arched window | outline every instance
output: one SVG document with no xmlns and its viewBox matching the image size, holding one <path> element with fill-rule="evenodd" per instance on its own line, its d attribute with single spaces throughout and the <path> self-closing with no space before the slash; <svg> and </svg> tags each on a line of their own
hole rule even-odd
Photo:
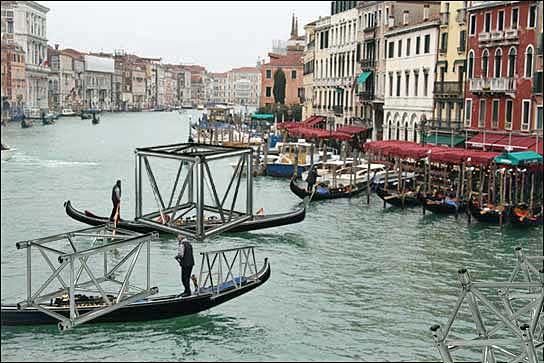
<svg viewBox="0 0 544 363">
<path fill-rule="evenodd" d="M 417 142 L 417 122 L 413 124 L 413 142 Z"/>
<path fill-rule="evenodd" d="M 396 127 L 397 128 L 396 131 L 396 140 L 400 140 L 400 124 L 401 123 L 397 122 Z"/>
<path fill-rule="evenodd" d="M 468 55 L 468 69 L 467 76 L 469 79 L 474 78 L 474 53 L 471 49 Z"/>
<path fill-rule="evenodd" d="M 482 70 L 482 77 L 487 78 L 488 76 L 488 71 L 489 57 L 489 53 L 487 49 L 486 48 L 483 52 L 482 57 L 482 62 L 481 66 Z"/>
<path fill-rule="evenodd" d="M 534 46 L 530 45 L 526 48 L 525 57 L 525 69 L 524 74 L 526 78 L 531 78 L 533 73 L 532 69 L 533 65 L 533 47 Z"/>
<path fill-rule="evenodd" d="M 404 140 L 408 141 L 408 122 L 405 123 L 404 132 Z"/>
<path fill-rule="evenodd" d="M 515 73 L 516 63 L 516 49 L 513 47 L 511 47 L 509 51 L 508 58 L 508 77 L 514 77 L 516 72 Z"/>
<path fill-rule="evenodd" d="M 392 132 L 392 123 L 393 122 L 389 121 L 388 126 L 388 140 L 391 140 Z"/>
<path fill-rule="evenodd" d="M 502 52 L 501 48 L 497 48 L 496 52 L 495 53 L 495 67 L 494 77 L 497 78 L 501 77 L 502 59 Z"/>
</svg>

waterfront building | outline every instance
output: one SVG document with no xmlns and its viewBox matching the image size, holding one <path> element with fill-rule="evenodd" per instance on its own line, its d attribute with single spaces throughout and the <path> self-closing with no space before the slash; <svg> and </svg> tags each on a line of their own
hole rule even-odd
<svg viewBox="0 0 544 363">
<path fill-rule="evenodd" d="M 387 78 L 386 69 L 387 42 L 385 38 L 385 34 L 391 25 L 402 24 L 406 21 L 415 22 L 438 14 L 441 6 L 437 2 L 425 1 L 362 1 L 358 3 L 359 17 L 357 24 L 358 38 L 357 58 L 360 63 L 360 73 L 357 80 L 357 98 L 355 104 L 355 112 L 358 117 L 357 122 L 364 127 L 372 127 L 372 140 L 379 140 L 383 138 L 384 107 L 385 91 Z"/>
<path fill-rule="evenodd" d="M 298 37 L 297 22 L 293 17 L 291 36 L 287 43 L 287 49 L 285 54 L 268 53 L 269 61 L 261 66 L 261 78 L 260 99 L 259 103 L 261 107 L 272 107 L 279 104 L 292 105 L 297 105 L 301 104 L 303 69 L 304 45 L 303 37 Z M 285 84 L 284 100 L 277 100 L 274 96 L 274 86 L 277 79 Z"/>
<path fill-rule="evenodd" d="M 386 64 L 385 70 L 386 78 L 384 97 L 384 125 L 383 140 L 403 140 L 421 142 L 421 125 L 425 125 L 433 116 L 433 96 L 437 55 L 437 49 L 440 21 L 437 15 L 430 17 L 429 6 L 424 5 L 424 14 L 422 19 L 412 20 L 409 11 L 403 10 L 403 22 L 397 25 L 393 16 L 389 16 L 389 25 L 384 37 L 387 43 Z"/>
<path fill-rule="evenodd" d="M 178 98 L 181 105 L 191 105 L 191 73 L 187 70 L 182 67 L 178 67 L 177 80 L 178 78 Z"/>
<path fill-rule="evenodd" d="M 535 70 L 535 60 L 542 60 L 542 55 L 538 56 L 537 34 L 538 30 L 538 3 L 534 1 L 513 2 L 509 1 L 472 1 L 468 8 L 468 29 L 467 80 L 465 88 L 465 126 L 470 137 L 476 133 L 528 136 L 535 133 L 538 127 L 537 118 L 534 111 L 535 103 L 542 105 L 542 99 L 537 96 L 539 89 L 541 96 L 542 74 Z M 469 146 L 487 147 L 490 142 L 489 135 L 486 141 L 475 143 L 469 140 Z"/>
<path fill-rule="evenodd" d="M 33 1 L 17 1 L 16 5 L 13 9 L 14 13 L 14 40 L 25 52 L 25 57 L 26 66 L 25 70 L 26 84 L 25 108 L 30 109 L 48 109 L 48 76 L 49 70 L 47 58 L 47 16 L 48 8 Z"/>
<path fill-rule="evenodd" d="M 79 111 L 81 106 L 81 99 L 79 95 L 76 82 L 80 79 L 80 73 L 76 73 L 74 69 L 74 60 L 73 53 L 68 51 L 60 50 L 57 43 L 54 48 L 48 47 L 48 57 L 50 65 L 48 94 L 49 102 L 49 109 L 59 112 L 66 108 L 70 108 L 74 111 Z M 76 56 L 81 59 L 80 55 Z"/>
<path fill-rule="evenodd" d="M 440 22 L 438 45 L 438 54 L 435 78 L 434 94 L 435 99 L 433 117 L 428 124 L 428 130 L 424 131 L 427 137 L 423 141 L 452 146 L 462 143 L 464 139 L 463 111 L 464 103 L 464 91 L 467 33 L 467 20 L 466 13 L 467 1 L 441 1 Z"/>
<path fill-rule="evenodd" d="M 303 87 L 302 100 L 303 104 L 302 113 L 302 119 L 304 120 L 314 115 L 314 78 L 315 56 L 315 41 L 316 35 L 315 31 L 317 20 L 304 25 L 306 43 L 304 53 L 303 80 Z"/>
<path fill-rule="evenodd" d="M 114 72 L 114 61 L 113 57 L 101 56 L 86 54 L 83 56 L 85 68 L 81 76 L 81 95 L 83 108 L 106 110 L 112 110 L 112 84 Z"/>
<path fill-rule="evenodd" d="M 535 69 L 533 88 L 533 95 L 532 100 L 533 108 L 532 113 L 534 133 L 538 135 L 542 140 L 543 134 L 543 124 L 544 120 L 543 107 L 543 86 L 544 82 L 543 71 L 544 36 L 543 31 L 544 33 L 543 25 L 544 21 L 543 17 L 544 11 L 544 6 L 543 2 L 537 2 L 538 7 L 537 12 L 538 16 L 537 21 L 537 42 L 536 46 Z"/>
<path fill-rule="evenodd" d="M 331 16 L 321 17 L 315 22 L 314 34 L 315 36 L 315 43 L 313 51 L 314 66 L 313 71 L 313 82 L 312 87 L 314 103 L 313 104 L 313 113 L 310 115 L 317 115 L 329 117 L 331 127 L 334 123 L 334 117 L 332 114 L 332 98 L 334 91 L 332 87 L 335 81 L 331 78 L 330 49 L 331 23 Z M 311 59 L 307 52 L 305 58 Z M 311 47 L 308 47 L 308 52 L 312 52 Z"/>
<path fill-rule="evenodd" d="M 191 76 L 190 86 L 191 88 L 191 102 L 195 105 L 205 105 L 208 101 L 207 96 L 209 95 L 209 91 L 207 88 L 211 82 L 207 78 L 207 73 L 205 67 L 197 65 L 184 65 L 183 67 L 190 72 Z"/>
<path fill-rule="evenodd" d="M 228 89 L 227 93 L 228 95 L 227 99 L 229 103 L 232 103 L 237 105 L 257 107 L 259 104 L 261 81 L 261 72 L 259 68 L 255 67 L 242 67 L 238 68 L 234 68 L 227 72 Z"/>
<path fill-rule="evenodd" d="M 2 100 L 6 100 L 9 104 L 12 111 L 18 110 L 22 111 L 24 105 L 26 93 L 25 60 L 25 53 L 21 47 L 14 42 L 7 39 L 2 39 L 1 46 L 1 92 Z"/>
<path fill-rule="evenodd" d="M 222 73 L 208 73 L 211 81 L 212 87 L 210 102 L 216 104 L 223 104 L 227 103 L 228 97 L 228 80 L 227 73 L 226 72 Z"/>
</svg>

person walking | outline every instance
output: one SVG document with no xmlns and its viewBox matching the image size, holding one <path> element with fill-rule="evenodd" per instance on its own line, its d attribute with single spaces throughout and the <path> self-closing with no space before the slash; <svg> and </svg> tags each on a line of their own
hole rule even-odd
<svg viewBox="0 0 544 363">
<path fill-rule="evenodd" d="M 120 212 L 121 190 L 121 180 L 117 180 L 116 183 L 112 189 L 111 200 L 112 198 L 113 207 L 110 216 L 110 221 L 114 221 L 115 218 L 117 213 L 117 220 L 121 219 L 120 218 Z"/>
<path fill-rule="evenodd" d="M 175 258 L 180 265 L 181 269 L 181 280 L 184 287 L 184 291 L 180 297 L 186 297 L 191 295 L 190 282 L 191 274 L 194 264 L 194 259 L 192 246 L 190 242 L 181 234 L 179 234 L 177 240 L 178 238 L 178 252 Z"/>
</svg>

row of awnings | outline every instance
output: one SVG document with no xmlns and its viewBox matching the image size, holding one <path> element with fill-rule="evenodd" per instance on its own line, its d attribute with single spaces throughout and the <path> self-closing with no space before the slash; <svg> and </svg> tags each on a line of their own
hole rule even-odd
<svg viewBox="0 0 544 363">
<path fill-rule="evenodd" d="M 466 141 L 467 146 L 475 148 L 482 148 L 513 152 L 522 151 L 534 151 L 542 155 L 543 153 L 543 141 L 541 136 L 521 136 L 505 134 L 493 134 L 481 133 Z"/>
</svg>

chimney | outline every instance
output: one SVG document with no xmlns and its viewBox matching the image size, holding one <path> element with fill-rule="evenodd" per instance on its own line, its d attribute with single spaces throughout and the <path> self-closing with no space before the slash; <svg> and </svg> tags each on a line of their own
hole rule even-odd
<svg viewBox="0 0 544 363">
<path fill-rule="evenodd" d="M 390 15 L 388 21 L 388 27 L 392 28 L 393 27 L 395 26 L 395 20 L 394 15 Z"/>
<path fill-rule="evenodd" d="M 55 44 L 54 46 L 55 50 L 58 50 L 59 48 L 59 44 Z"/>
<path fill-rule="evenodd" d="M 408 24 L 410 20 L 409 19 L 409 10 L 404 10 L 403 17 L 403 25 L 407 25 Z"/>
<path fill-rule="evenodd" d="M 429 4 L 425 4 L 424 6 L 423 13 L 423 20 L 428 20 L 429 18 Z"/>
</svg>

